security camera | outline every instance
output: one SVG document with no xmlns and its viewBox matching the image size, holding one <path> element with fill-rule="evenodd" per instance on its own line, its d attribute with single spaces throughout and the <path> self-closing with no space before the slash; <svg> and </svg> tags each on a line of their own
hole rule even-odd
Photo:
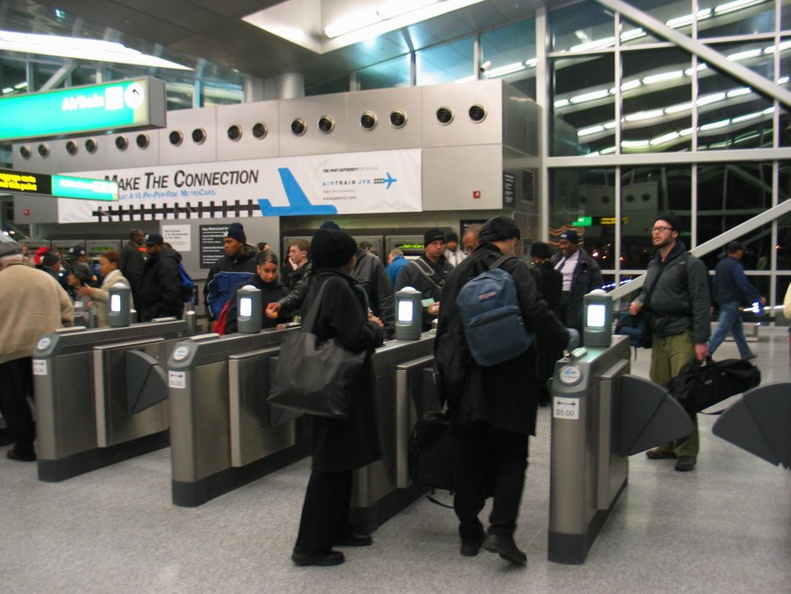
<svg viewBox="0 0 791 594">
<path fill-rule="evenodd" d="M 377 117 L 375 113 L 370 111 L 366 111 L 360 118 L 360 124 L 364 130 L 371 130 L 375 128 L 377 124 Z"/>
<path fill-rule="evenodd" d="M 76 142 L 72 140 L 69 140 L 66 144 L 66 152 L 70 155 L 74 156 L 73 155 L 77 154 L 78 150 L 78 146 Z"/>
<path fill-rule="evenodd" d="M 181 131 L 175 130 L 170 133 L 168 137 L 169 141 L 173 146 L 180 146 L 183 140 L 183 135 Z"/>
</svg>

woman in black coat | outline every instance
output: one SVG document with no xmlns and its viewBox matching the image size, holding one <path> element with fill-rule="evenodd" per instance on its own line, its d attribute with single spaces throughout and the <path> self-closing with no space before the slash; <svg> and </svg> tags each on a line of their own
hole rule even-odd
<svg viewBox="0 0 791 594">
<path fill-rule="evenodd" d="M 239 283 L 234 287 L 228 306 L 224 330 L 225 334 L 238 333 L 238 313 L 237 292 L 244 286 L 251 285 L 260 290 L 262 298 L 262 329 L 274 328 L 279 324 L 292 321 L 292 316 L 283 314 L 269 317 L 265 314 L 266 307 L 272 302 L 276 302 L 287 295 L 289 291 L 278 278 L 278 258 L 273 252 L 269 251 L 258 252 L 256 259 L 256 274 L 246 281 Z"/>
<path fill-rule="evenodd" d="M 343 553 L 333 550 L 332 546 L 366 546 L 372 543 L 371 536 L 355 534 L 350 520 L 352 471 L 381 459 L 374 372 L 370 354 L 383 342 L 383 322 L 370 314 L 364 292 L 350 275 L 355 265 L 356 243 L 346 232 L 330 229 L 319 229 L 311 242 L 311 253 L 313 257 L 313 280 L 302 311 L 309 311 L 320 289 L 326 285 L 312 331 L 323 340 L 332 338 L 349 351 L 368 353 L 358 380 L 353 388 L 348 419 L 340 420 L 311 416 L 312 471 L 305 497 L 298 536 L 292 555 L 293 562 L 299 566 L 313 565 L 326 566 L 344 563 Z"/>
</svg>

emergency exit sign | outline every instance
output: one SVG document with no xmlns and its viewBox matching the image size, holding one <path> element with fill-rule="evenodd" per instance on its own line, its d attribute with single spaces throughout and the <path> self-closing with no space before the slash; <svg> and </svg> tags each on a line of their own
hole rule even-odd
<svg viewBox="0 0 791 594">
<path fill-rule="evenodd" d="M 73 135 L 114 130 L 164 127 L 166 123 L 165 82 L 149 77 L 144 77 L 97 85 L 77 87 L 47 92 L 17 95 L 0 99 L 0 141 L 7 141 Z"/>
</svg>

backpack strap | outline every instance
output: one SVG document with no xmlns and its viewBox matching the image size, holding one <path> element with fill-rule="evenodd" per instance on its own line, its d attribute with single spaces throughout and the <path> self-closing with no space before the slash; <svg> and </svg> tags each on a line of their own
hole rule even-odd
<svg viewBox="0 0 791 594">
<path fill-rule="evenodd" d="M 509 256 L 503 255 L 495 260 L 492 264 L 489 265 L 489 270 L 492 270 L 496 268 L 500 268 L 505 262 L 511 259 L 515 259 L 515 256 Z"/>
<path fill-rule="evenodd" d="M 444 283 L 442 285 L 435 280 L 436 272 L 422 260 L 418 258 L 413 261 L 421 272 L 439 289 L 442 290 Z"/>
</svg>

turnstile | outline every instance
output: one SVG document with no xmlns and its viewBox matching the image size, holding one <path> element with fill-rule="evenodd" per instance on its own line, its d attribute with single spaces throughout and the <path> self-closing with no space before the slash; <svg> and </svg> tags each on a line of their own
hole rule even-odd
<svg viewBox="0 0 791 594">
<path fill-rule="evenodd" d="M 168 363 L 169 400 L 171 407 L 171 447 L 173 467 L 172 491 L 174 504 L 187 507 L 197 506 L 308 455 L 309 449 L 306 419 L 269 406 L 265 401 L 282 337 L 287 330 L 221 337 L 215 334 L 197 336 L 176 346 Z M 353 473 L 352 520 L 358 530 L 370 532 L 424 492 L 409 485 L 398 465 L 406 465 L 409 433 L 416 418 L 410 390 L 414 376 L 432 365 L 433 334 L 429 333 L 417 341 L 391 341 L 376 351 L 373 357 L 380 417 L 379 426 L 384 455 L 383 459 Z"/>
<path fill-rule="evenodd" d="M 714 434 L 775 465 L 782 465 L 787 469 L 791 469 L 791 400 L 791 382 L 772 382 L 752 389 L 745 393 L 741 399 L 725 410 L 712 427 Z"/>
<path fill-rule="evenodd" d="M 548 560 L 568 564 L 581 564 L 628 482 L 628 456 L 668 441 L 690 434 L 694 427 L 687 413 L 661 386 L 643 378 L 629 375 L 630 348 L 628 336 L 613 336 L 610 348 L 581 348 L 557 362 L 552 382 L 552 420 Z"/>
<path fill-rule="evenodd" d="M 33 355 L 33 365 L 37 437 L 38 474 L 40 480 L 51 482 L 61 481 L 168 445 L 168 416 L 163 371 L 155 369 L 165 360 L 176 341 L 189 335 L 187 321 L 164 318 L 152 322 L 125 327 L 95 329 L 69 328 L 44 336 L 38 343 Z M 158 375 L 162 378 L 159 389 L 153 378 Z"/>
<path fill-rule="evenodd" d="M 168 362 L 168 388 L 171 411 L 172 496 L 174 505 L 194 507 L 305 457 L 309 450 L 303 419 L 285 416 L 274 410 L 264 400 L 269 391 L 269 376 L 284 332 L 297 330 L 268 330 L 255 334 L 234 334 L 221 337 L 216 334 L 200 335 L 177 344 Z"/>
</svg>

